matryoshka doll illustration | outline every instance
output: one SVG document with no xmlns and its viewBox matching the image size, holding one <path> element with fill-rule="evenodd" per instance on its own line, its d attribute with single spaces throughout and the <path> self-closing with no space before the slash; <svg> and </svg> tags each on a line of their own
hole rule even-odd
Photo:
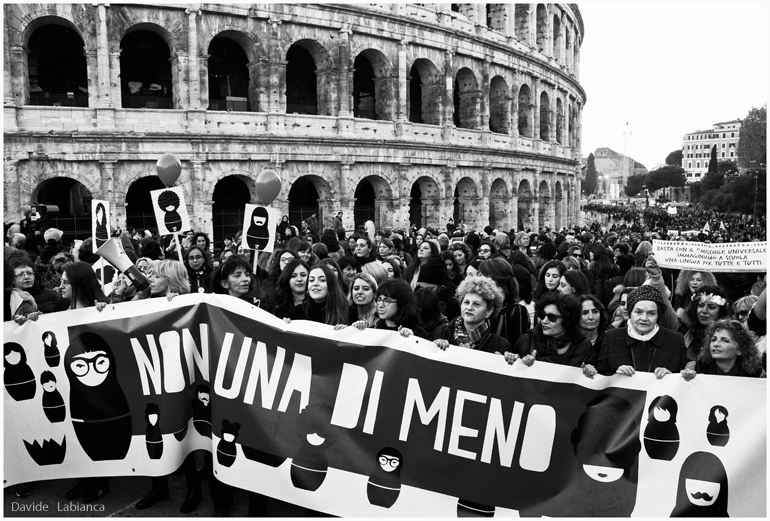
<svg viewBox="0 0 770 521">
<path fill-rule="evenodd" d="M 132 437 L 131 413 L 127 400 L 118 380 L 116 362 L 110 348 L 102 337 L 93 332 L 88 331 L 80 334 L 73 339 L 65 355 L 65 368 L 70 384 L 70 413 L 76 435 L 81 446 L 91 459 L 95 461 L 124 459 L 129 449 Z"/>
<path fill-rule="evenodd" d="M 666 394 L 655 398 L 651 403 L 648 409 L 647 425 L 643 434 L 644 446 L 648 456 L 652 459 L 671 461 L 675 456 L 678 450 L 680 442 L 679 432 L 676 423 L 678 408 L 677 402 L 671 397 Z"/>
<path fill-rule="evenodd" d="M 151 459 L 160 459 L 163 452 L 163 444 L 162 433 L 159 425 L 160 417 L 160 409 L 157 403 L 148 403 L 145 410 L 146 428 L 145 440 L 148 454 Z"/>
<path fill-rule="evenodd" d="M 724 447 L 728 443 L 730 436 L 730 430 L 727 422 L 728 410 L 719 404 L 711 408 L 709 416 L 709 423 L 707 429 L 707 439 L 712 446 Z"/>
<path fill-rule="evenodd" d="M 317 490 L 325 480 L 328 469 L 328 461 L 326 450 L 336 442 L 336 433 L 331 425 L 332 409 L 326 404 L 310 404 L 303 409 L 296 421 L 295 432 L 301 443 L 300 449 L 296 452 L 292 460 L 290 474 L 293 485 L 297 488 L 312 491 Z"/>
<path fill-rule="evenodd" d="M 22 401 L 30 399 L 35 396 L 36 388 L 36 379 L 34 373 L 27 363 L 27 359 L 26 354 L 22 346 L 14 342 L 5 342 L 4 347 L 4 385 L 9 395 L 16 401 Z"/>
<path fill-rule="evenodd" d="M 376 468 L 369 477 L 367 485 L 367 496 L 371 504 L 389 509 L 397 500 L 400 494 L 401 488 L 401 479 L 400 472 L 403 466 L 403 458 L 400 452 L 394 448 L 387 447 L 380 450 L 377 455 Z"/>
<path fill-rule="evenodd" d="M 222 465 L 228 467 L 232 466 L 237 456 L 237 450 L 235 442 L 238 436 L 240 427 L 240 423 L 230 423 L 227 419 L 223 419 L 221 437 L 220 441 L 217 446 L 217 461 Z"/>
<path fill-rule="evenodd" d="M 54 333 L 47 330 L 42 336 L 42 340 L 44 345 L 44 357 L 46 362 L 49 367 L 57 367 L 60 362 L 60 354 L 56 337 Z"/>
<path fill-rule="evenodd" d="M 54 374 L 49 371 L 44 371 L 40 377 L 40 382 L 43 389 L 42 405 L 44 413 L 51 423 L 58 423 L 64 421 L 66 414 L 66 409 L 64 401 L 56 386 L 57 382 Z"/>
<path fill-rule="evenodd" d="M 263 249 L 268 245 L 269 239 L 269 215 L 267 209 L 261 206 L 255 208 L 252 213 L 250 224 L 247 230 L 246 242 L 251 249 Z"/>
<path fill-rule="evenodd" d="M 193 425 L 196 431 L 202 436 L 212 438 L 212 426 L 210 402 L 210 391 L 208 385 L 202 384 L 197 386 L 196 391 L 196 397 L 192 400 L 193 408 Z"/>
</svg>

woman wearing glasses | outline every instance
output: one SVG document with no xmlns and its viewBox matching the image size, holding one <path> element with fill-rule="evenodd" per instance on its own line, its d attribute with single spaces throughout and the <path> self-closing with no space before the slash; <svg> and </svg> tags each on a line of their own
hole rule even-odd
<svg viewBox="0 0 770 521">
<path fill-rule="evenodd" d="M 689 381 L 697 374 L 703 374 L 750 377 L 765 377 L 766 374 L 762 367 L 762 357 L 756 345 L 756 337 L 751 333 L 743 322 L 733 319 L 723 319 L 715 322 L 709 326 L 703 345 L 699 353 L 694 369 L 686 369 L 682 371 L 682 376 Z"/>
<path fill-rule="evenodd" d="M 749 314 L 754 304 L 757 302 L 758 298 L 756 295 L 749 295 L 739 299 L 734 303 L 733 308 L 733 316 L 740 321 L 745 323 L 748 319 Z"/>
<path fill-rule="evenodd" d="M 396 279 L 387 281 L 378 288 L 378 294 L 375 301 L 378 319 L 374 328 L 397 331 L 404 337 L 408 337 L 413 334 L 425 339 L 430 338 L 426 331 L 419 325 L 419 312 L 414 294 L 410 286 L 403 280 Z"/>
<path fill-rule="evenodd" d="M 195 245 L 187 249 L 183 255 L 184 262 L 190 283 L 190 293 L 212 293 L 214 288 L 210 287 L 213 269 L 210 257 L 202 247 Z"/>
<path fill-rule="evenodd" d="M 505 359 L 510 365 L 521 357 L 526 365 L 531 366 L 535 359 L 546 362 L 577 367 L 595 363 L 596 354 L 590 341 L 586 339 L 580 328 L 581 306 L 576 298 L 558 293 L 547 293 L 538 303 L 538 317 L 540 321 L 531 332 L 521 336 L 515 343 L 512 352 L 505 352 Z"/>
</svg>

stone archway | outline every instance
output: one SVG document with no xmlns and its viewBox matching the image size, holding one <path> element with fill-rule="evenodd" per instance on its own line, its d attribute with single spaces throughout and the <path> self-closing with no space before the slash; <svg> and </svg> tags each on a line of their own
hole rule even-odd
<svg viewBox="0 0 770 521">
<path fill-rule="evenodd" d="M 410 224 L 420 228 L 437 221 L 440 210 L 440 194 L 439 187 L 433 179 L 427 176 L 420 176 L 413 184 L 410 192 L 409 215 Z"/>
<path fill-rule="evenodd" d="M 65 244 L 74 239 L 83 240 L 91 236 L 91 201 L 93 197 L 87 187 L 75 179 L 63 176 L 50 178 L 39 183 L 33 191 L 31 204 L 54 205 L 58 207 L 58 213 L 48 214 L 45 224 L 46 226 L 60 229 L 64 234 Z"/>
<path fill-rule="evenodd" d="M 476 224 L 479 219 L 479 197 L 476 184 L 470 177 L 464 177 L 459 180 L 454 192 L 453 209 L 453 214 L 454 222 L 458 225 L 463 222 L 472 226 Z M 478 223 L 483 227 L 488 223 Z"/>
<path fill-rule="evenodd" d="M 158 229 L 152 202 L 150 195 L 150 191 L 164 188 L 165 186 L 157 175 L 149 175 L 135 180 L 128 188 L 125 201 L 126 213 L 126 226 L 141 229 L 149 229 L 157 233 Z"/>
<path fill-rule="evenodd" d="M 533 196 L 531 187 L 529 182 L 527 179 L 523 179 L 519 184 L 518 189 L 518 224 L 519 230 L 533 230 L 534 228 Z"/>
<path fill-rule="evenodd" d="M 333 215 L 332 200 L 333 200 L 331 188 L 327 181 L 318 175 L 310 174 L 301 176 L 291 183 L 291 187 L 287 195 L 289 222 L 301 230 L 301 221 L 316 213 L 319 228 L 324 221 L 324 215 Z M 319 234 L 324 230 L 319 229 Z"/>
<path fill-rule="evenodd" d="M 552 214 L 550 206 L 552 199 L 550 196 L 549 187 L 547 181 L 544 180 L 540 182 L 538 189 L 538 219 L 539 227 L 542 228 L 546 226 L 553 229 L 553 223 L 551 217 Z"/>
<path fill-rule="evenodd" d="M 224 246 L 224 238 L 229 235 L 235 235 L 242 229 L 244 216 L 245 205 L 253 200 L 252 195 L 255 191 L 255 184 L 253 179 L 243 174 L 231 174 L 220 179 L 215 185 L 212 198 L 212 217 L 213 233 L 212 240 L 215 250 Z"/>
<path fill-rule="evenodd" d="M 561 182 L 557 181 L 554 186 L 554 226 L 556 230 L 560 230 L 564 225 L 564 193 Z"/>
<path fill-rule="evenodd" d="M 497 229 L 506 230 L 511 227 L 509 211 L 509 197 L 507 185 L 503 179 L 497 178 L 491 185 L 489 197 L 489 216 L 490 226 Z"/>
</svg>

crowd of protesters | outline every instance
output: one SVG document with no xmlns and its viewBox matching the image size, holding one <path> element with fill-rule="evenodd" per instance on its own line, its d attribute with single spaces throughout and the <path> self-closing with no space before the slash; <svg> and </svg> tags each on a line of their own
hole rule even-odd
<svg viewBox="0 0 770 521">
<path fill-rule="evenodd" d="M 393 330 L 403 337 L 417 336 L 433 342 L 441 349 L 469 348 L 500 357 L 500 363 L 549 363 L 580 367 L 586 376 L 650 372 L 661 378 L 675 372 L 688 381 L 700 374 L 763 377 L 765 373 L 766 296 L 765 273 L 715 273 L 660 268 L 652 252 L 652 239 L 669 237 L 670 231 L 711 229 L 688 240 L 715 241 L 752 241 L 765 239 L 764 218 L 757 222 L 685 208 L 674 216 L 659 208 L 623 209 L 594 205 L 590 211 L 607 213 L 611 222 L 553 230 L 473 230 L 450 221 L 444 228 L 379 229 L 371 237 L 362 226 L 348 234 L 338 213 L 331 228 L 320 230 L 315 214 L 295 228 L 285 215 L 278 227 L 274 251 L 252 258 L 253 252 L 242 248 L 240 234 L 226 237 L 222 249 L 215 252 L 205 232 L 188 233 L 180 239 L 160 238 L 145 230 L 114 233 L 129 257 L 150 282 L 150 288 L 140 293 L 121 275 L 109 286 L 102 286 L 92 267 L 98 259 L 89 238 L 76 251 L 62 243 L 62 232 L 53 228 L 30 238 L 9 229 L 5 251 L 5 320 L 36 320 L 39 315 L 83 307 L 191 293 L 216 293 L 242 299 L 289 322 L 296 320 L 316 321 L 341 329 L 349 327 Z M 226 513 L 232 500 L 232 489 L 212 477 L 210 456 L 199 473 L 192 458 L 184 462 L 188 493 L 181 512 L 194 512 L 200 500 L 200 479 L 209 479 L 216 509 Z M 94 501 L 107 491 L 107 478 L 86 478 L 78 482 L 66 498 Z M 147 509 L 168 497 L 168 480 L 153 477 L 151 493 L 136 505 Z M 264 515 L 268 498 L 250 493 L 250 515 Z M 29 495 L 29 485 L 17 487 L 17 495 Z"/>
</svg>

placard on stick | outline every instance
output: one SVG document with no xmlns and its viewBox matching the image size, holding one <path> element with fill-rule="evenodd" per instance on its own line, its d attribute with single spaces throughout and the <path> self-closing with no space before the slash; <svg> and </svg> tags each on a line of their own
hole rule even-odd
<svg viewBox="0 0 770 521">
<path fill-rule="evenodd" d="M 191 229 L 190 221 L 187 209 L 183 191 L 181 187 L 170 187 L 150 192 L 157 223 L 159 235 L 178 234 Z"/>
<path fill-rule="evenodd" d="M 106 200 L 101 200 L 93 199 L 91 202 L 92 226 L 92 247 L 94 252 L 106 242 L 110 239 L 110 225 L 111 221 L 110 208 L 110 202 Z"/>
<path fill-rule="evenodd" d="M 245 208 L 241 242 L 243 248 L 269 253 L 274 250 L 274 244 L 276 233 L 276 226 L 279 218 L 277 209 L 251 204 L 247 204 Z"/>
</svg>

